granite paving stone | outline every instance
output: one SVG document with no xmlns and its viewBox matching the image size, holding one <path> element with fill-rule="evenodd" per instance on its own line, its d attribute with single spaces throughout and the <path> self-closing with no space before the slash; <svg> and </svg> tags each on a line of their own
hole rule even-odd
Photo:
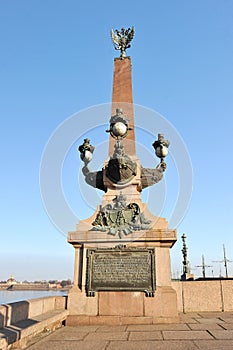
<svg viewBox="0 0 233 350">
<path fill-rule="evenodd" d="M 199 317 L 200 316 L 204 318 L 214 318 L 218 317 L 217 318 L 221 317 L 222 319 L 222 317 L 227 318 L 233 318 L 233 313 L 231 312 L 202 312 L 204 313 L 199 313 Z"/>
<path fill-rule="evenodd" d="M 82 340 L 90 333 L 88 332 L 79 332 L 77 329 L 76 332 L 72 331 L 68 332 L 61 332 L 59 333 L 55 332 L 52 334 L 50 336 L 49 340 L 71 340 L 69 341 L 78 340 Z"/>
<path fill-rule="evenodd" d="M 128 325 L 127 327 L 127 331 L 156 331 L 157 329 L 156 330 L 156 325 Z"/>
<path fill-rule="evenodd" d="M 182 324 L 155 324 L 154 326 L 154 330 L 178 330 L 176 331 L 190 330 L 190 329 L 187 324 L 186 324 L 180 323 Z"/>
<path fill-rule="evenodd" d="M 213 338 L 220 339 L 229 339 L 233 340 L 233 330 L 210 330 L 210 333 L 215 337 Z"/>
<path fill-rule="evenodd" d="M 40 342 L 35 344 L 28 348 L 28 350 L 104 350 L 107 348 L 108 342 L 106 341 L 99 341 L 93 340 L 88 342 L 82 341 L 49 341 L 45 343 L 44 342 Z"/>
<path fill-rule="evenodd" d="M 200 350 L 232 350 L 233 348 L 233 340 L 195 340 L 194 343 L 198 348 Z"/>
<path fill-rule="evenodd" d="M 198 323 L 197 318 L 193 318 L 186 315 L 182 315 L 184 316 L 180 316 L 180 322 L 183 323 Z"/>
<path fill-rule="evenodd" d="M 129 335 L 128 332 L 97 332 L 93 333 L 89 333 L 85 338 L 85 341 L 92 340 L 93 338 L 96 340 L 127 340 Z"/>
<path fill-rule="evenodd" d="M 97 327 L 96 332 L 122 332 L 126 331 L 127 326 L 125 325 L 123 326 L 101 326 L 101 327 L 99 326 Z"/>
<path fill-rule="evenodd" d="M 162 324 L 144 325 L 130 325 L 127 327 L 127 331 L 148 331 L 167 330 L 189 330 L 190 328 L 185 324 L 181 323 L 179 324 Z"/>
<path fill-rule="evenodd" d="M 188 324 L 188 327 L 192 330 L 215 330 L 213 329 L 218 330 L 223 330 L 224 324 L 219 325 L 221 324 L 211 323 L 202 324 L 198 323 L 200 324 Z"/>
<path fill-rule="evenodd" d="M 191 331 L 162 331 L 163 336 L 165 340 L 170 339 L 178 340 L 179 339 L 187 339 L 191 340 L 196 339 L 213 339 L 213 337 L 206 331 L 193 331 L 189 330 Z"/>
<path fill-rule="evenodd" d="M 215 312 L 202 312 L 198 313 L 199 317 L 204 318 L 218 318 L 220 314 L 223 315 L 225 315 L 225 313 Z"/>
<path fill-rule="evenodd" d="M 119 341 L 121 342 L 110 342 L 109 347 L 108 345 L 107 350 L 198 350 L 197 346 L 192 342 L 190 341 L 131 341 L 125 342 Z"/>
<path fill-rule="evenodd" d="M 221 323 L 224 323 L 224 321 L 219 318 L 201 318 L 197 319 L 198 321 L 198 323 L 219 323 L 217 324 Z"/>
<path fill-rule="evenodd" d="M 117 326 L 97 325 L 68 327 L 63 327 L 48 335 L 44 335 L 33 340 L 27 348 L 29 350 L 122 350 L 233 350 L 233 324 L 231 315 L 219 314 L 214 313 L 210 314 L 202 313 L 193 324 L 193 318 L 188 314 L 183 315 L 182 322 L 173 324 L 127 325 Z M 220 318 L 224 316 L 224 320 Z"/>
<path fill-rule="evenodd" d="M 225 324 L 221 324 L 221 327 L 224 329 L 229 330 L 233 330 L 233 323 L 223 323 Z"/>
<path fill-rule="evenodd" d="M 99 326 L 89 325 L 79 325 L 77 326 L 69 326 L 69 332 L 75 331 L 82 332 L 93 332 L 98 331 Z M 65 330 L 63 331 L 66 332 L 66 327 L 65 327 L 61 329 Z"/>
<path fill-rule="evenodd" d="M 233 323 L 233 317 L 220 317 L 220 321 L 221 320 L 227 323 Z"/>
<path fill-rule="evenodd" d="M 144 331 L 140 332 L 130 332 L 128 340 L 130 341 L 133 340 L 163 340 L 162 334 L 161 331 L 157 331 L 149 332 Z"/>
<path fill-rule="evenodd" d="M 75 332 L 69 333 L 64 333 L 56 334 L 56 332 L 52 334 L 51 334 L 49 338 L 50 341 L 55 340 L 53 341 L 60 340 L 84 340 L 85 338 L 89 333 L 83 333 L 79 332 L 73 333 Z"/>
<path fill-rule="evenodd" d="M 181 313 L 179 314 L 181 318 L 182 317 L 186 317 L 197 318 L 201 318 L 202 317 L 199 313 L 195 312 L 190 312 L 188 313 Z"/>
</svg>

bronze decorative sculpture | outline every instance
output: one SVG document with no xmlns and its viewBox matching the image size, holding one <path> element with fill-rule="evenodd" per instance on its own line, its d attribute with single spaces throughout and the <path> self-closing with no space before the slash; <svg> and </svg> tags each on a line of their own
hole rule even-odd
<svg viewBox="0 0 233 350">
<path fill-rule="evenodd" d="M 104 175 L 103 172 L 104 171 L 107 178 L 114 184 L 126 184 L 137 175 L 137 167 L 135 162 L 125 153 L 123 140 L 127 135 L 129 128 L 126 116 L 121 109 L 117 109 L 116 114 L 110 118 L 110 129 L 106 130 L 116 141 L 113 154 L 110 158 L 104 170 L 101 170 L 96 172 L 91 172 L 88 167 L 88 163 L 91 161 L 94 148 L 90 143 L 90 139 L 85 139 L 83 144 L 79 146 L 80 157 L 84 163 L 84 167 L 82 169 L 86 182 L 93 187 L 105 191 L 107 190 L 103 180 Z M 141 167 L 141 183 L 140 190 L 142 190 L 157 183 L 162 180 L 164 171 L 166 170 L 166 164 L 164 160 L 168 153 L 169 141 L 165 139 L 163 134 L 158 134 L 158 139 L 153 144 L 156 156 L 160 159 L 160 163 L 154 168 L 147 168 Z"/>
<path fill-rule="evenodd" d="M 120 56 L 122 59 L 126 57 L 126 49 L 130 48 L 131 47 L 130 42 L 132 41 L 134 34 L 134 28 L 133 25 L 131 29 L 129 28 L 127 29 L 123 28 L 119 31 L 120 30 L 113 30 L 111 31 L 111 35 L 112 41 L 116 50 L 120 50 L 121 52 Z"/>
<path fill-rule="evenodd" d="M 127 235 L 134 231 L 143 230 L 147 230 L 151 228 L 151 221 L 145 218 L 144 213 L 141 212 L 138 203 L 126 203 L 126 197 L 121 193 L 115 197 L 112 204 L 108 204 L 100 209 L 96 217 L 94 222 L 92 223 L 93 227 L 92 231 L 102 231 L 114 236 L 118 233 L 120 239 L 123 235 Z"/>
<path fill-rule="evenodd" d="M 137 167 L 136 163 L 132 161 L 130 157 L 125 153 L 123 144 L 121 141 L 117 141 L 117 142 L 114 147 L 115 149 L 113 154 L 110 158 L 110 159 L 106 168 L 106 176 L 114 183 L 123 184 L 129 182 L 137 173 Z"/>
<path fill-rule="evenodd" d="M 165 139 L 163 134 L 158 134 L 158 138 L 153 144 L 156 156 L 160 159 L 160 163 L 154 168 L 145 168 L 137 164 L 136 159 L 125 153 L 124 143 L 127 138 L 129 130 L 133 130 L 129 126 L 129 120 L 120 107 L 116 108 L 116 113 L 112 115 L 109 122 L 110 126 L 106 132 L 109 132 L 111 137 L 116 140 L 113 153 L 106 162 L 102 170 L 91 172 L 88 166 L 92 159 L 92 155 L 95 147 L 91 145 L 89 139 L 84 139 L 83 144 L 78 147 L 81 159 L 84 163 L 82 171 L 88 184 L 105 192 L 110 188 L 116 190 L 121 189 L 133 183 L 139 193 L 147 187 L 159 182 L 163 178 L 163 174 L 166 169 L 166 164 L 164 160 L 168 153 L 169 141 Z M 103 231 L 114 236 L 118 234 L 120 238 L 134 231 L 150 229 L 150 220 L 148 220 L 135 202 L 125 203 L 124 196 L 117 195 L 112 203 L 107 204 L 100 209 L 92 225 L 94 231 Z M 134 27 L 131 28 L 111 31 L 112 40 L 116 50 L 120 50 L 122 60 L 126 55 L 126 49 L 130 47 L 130 43 L 134 35 Z"/>
</svg>

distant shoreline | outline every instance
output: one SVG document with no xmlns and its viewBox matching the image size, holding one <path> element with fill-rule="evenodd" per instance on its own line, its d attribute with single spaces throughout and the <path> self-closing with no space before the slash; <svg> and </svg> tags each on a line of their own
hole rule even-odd
<svg viewBox="0 0 233 350">
<path fill-rule="evenodd" d="M 13 284 L 11 285 L 0 285 L 0 290 L 13 291 L 53 291 L 66 291 L 70 289 L 70 286 L 65 287 L 61 288 L 52 288 L 47 285 L 49 284 L 42 285 L 44 284 Z"/>
</svg>

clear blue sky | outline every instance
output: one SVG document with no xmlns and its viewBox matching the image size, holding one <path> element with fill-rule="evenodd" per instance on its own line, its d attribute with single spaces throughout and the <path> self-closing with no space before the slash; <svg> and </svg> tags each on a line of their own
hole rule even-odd
<svg viewBox="0 0 233 350">
<path fill-rule="evenodd" d="M 233 99 L 233 2 L 225 0 L 162 0 L 137 2 L 133 1 L 111 1 L 39 0 L 12 0 L 0 2 L 0 40 L 1 44 L 0 67 L 1 165 L 1 208 L 0 281 L 13 274 L 17 280 L 54 279 L 73 278 L 73 247 L 66 242 L 66 236 L 57 230 L 45 212 L 40 195 L 39 178 L 40 163 L 44 148 L 55 129 L 73 114 L 92 106 L 111 102 L 113 59 L 119 54 L 114 49 L 110 39 L 109 30 L 134 25 L 136 31 L 132 46 L 128 53 L 132 58 L 134 102 L 158 112 L 168 120 L 182 137 L 190 155 L 193 169 L 193 193 L 189 209 L 178 229 L 179 240 L 172 250 L 172 271 L 176 275 L 181 266 L 181 236 L 184 231 L 188 235 L 189 259 L 192 267 L 201 263 L 201 254 L 205 255 L 206 264 L 213 265 L 215 276 L 219 274 L 220 266 L 211 260 L 222 260 L 222 243 L 226 246 L 228 258 L 233 260 L 232 220 L 233 212 L 233 170 L 232 159 Z M 77 168 L 80 172 L 81 162 L 75 148 L 79 143 L 78 139 L 67 156 L 63 170 L 64 192 L 73 210 L 82 213 L 80 217 L 85 218 L 91 214 L 92 208 L 83 199 L 83 194 L 79 191 L 77 179 Z M 169 194 L 177 190 L 178 182 L 172 178 L 173 170 L 172 158 L 168 158 L 168 168 L 165 176 Z M 107 140 L 108 135 L 91 131 L 87 134 L 96 142 L 98 133 L 101 143 Z M 152 152 L 151 142 L 146 140 L 145 145 Z M 233 262 L 229 267 L 229 272 L 233 276 Z M 108 122 L 109 116 L 103 116 L 103 123 Z M 66 231 L 75 229 L 72 222 Z M 200 276 L 200 268 L 193 272 Z M 166 202 L 164 212 L 166 216 Z"/>
</svg>

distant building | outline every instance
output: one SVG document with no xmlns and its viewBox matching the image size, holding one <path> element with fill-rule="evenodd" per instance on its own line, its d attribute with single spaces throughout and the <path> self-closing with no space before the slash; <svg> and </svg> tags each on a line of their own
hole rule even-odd
<svg viewBox="0 0 233 350">
<path fill-rule="evenodd" d="M 17 282 L 12 274 L 9 278 L 8 280 L 7 278 L 6 284 L 9 285 L 17 284 Z"/>
</svg>

